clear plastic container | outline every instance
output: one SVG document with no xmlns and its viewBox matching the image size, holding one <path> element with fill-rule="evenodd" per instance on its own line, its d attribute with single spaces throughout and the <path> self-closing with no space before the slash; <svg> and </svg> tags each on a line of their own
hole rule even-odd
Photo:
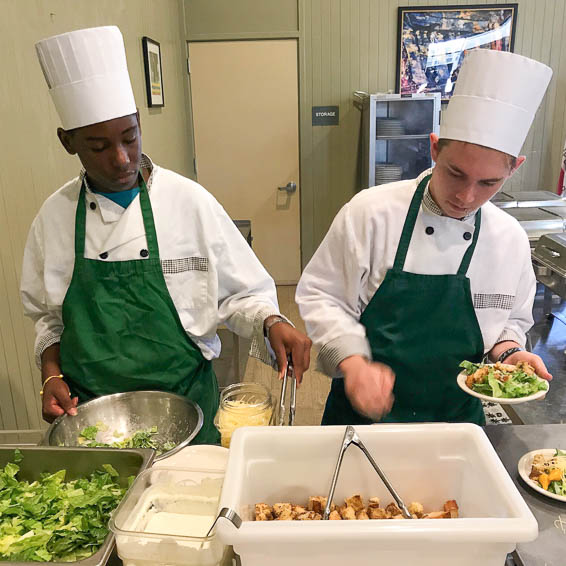
<svg viewBox="0 0 566 566">
<path fill-rule="evenodd" d="M 272 423 L 273 409 L 271 394 L 263 385 L 255 383 L 236 383 L 225 388 L 221 394 L 219 407 L 214 422 L 221 435 L 221 443 L 223 447 L 229 448 L 232 435 L 235 429 L 244 426 L 267 426 Z"/>
<path fill-rule="evenodd" d="M 218 503 L 225 473 L 217 470 L 158 468 L 146 471 L 139 476 L 111 518 L 110 527 L 116 538 L 117 553 L 125 566 L 218 566 L 231 565 L 233 554 L 231 547 L 224 545 L 214 533 L 210 536 L 205 537 L 218 512 Z"/>
</svg>

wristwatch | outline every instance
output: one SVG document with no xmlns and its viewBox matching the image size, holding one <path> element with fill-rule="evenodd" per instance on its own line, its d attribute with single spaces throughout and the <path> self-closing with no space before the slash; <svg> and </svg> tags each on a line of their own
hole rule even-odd
<svg viewBox="0 0 566 566">
<path fill-rule="evenodd" d="M 273 315 L 269 317 L 266 317 L 270 319 L 264 322 L 264 336 L 268 338 L 270 329 L 273 325 L 282 322 L 287 324 L 287 320 L 281 316 L 277 315 Z"/>
<path fill-rule="evenodd" d="M 497 358 L 497 362 L 501 363 L 511 355 L 515 353 L 520 351 L 524 351 L 524 349 L 520 347 L 513 347 L 506 350 Z"/>
</svg>

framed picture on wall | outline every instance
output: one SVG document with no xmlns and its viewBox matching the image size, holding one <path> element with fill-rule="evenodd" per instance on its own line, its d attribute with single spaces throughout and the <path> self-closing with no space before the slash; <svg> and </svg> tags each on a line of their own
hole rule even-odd
<svg viewBox="0 0 566 566">
<path fill-rule="evenodd" d="M 143 36 L 142 41 L 146 87 L 147 98 L 149 107 L 164 107 L 164 102 L 163 80 L 162 69 L 160 44 L 148 37 Z"/>
<path fill-rule="evenodd" d="M 442 101 L 447 101 L 453 93 L 459 70 L 467 52 L 478 47 L 506 51 L 513 51 L 518 4 L 482 4 L 478 5 L 398 7 L 397 85 L 397 92 L 406 95 L 418 93 L 441 93 Z"/>
</svg>

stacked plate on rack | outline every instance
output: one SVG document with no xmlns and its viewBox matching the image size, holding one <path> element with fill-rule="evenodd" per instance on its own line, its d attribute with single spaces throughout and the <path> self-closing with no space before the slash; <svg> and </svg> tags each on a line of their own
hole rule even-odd
<svg viewBox="0 0 566 566">
<path fill-rule="evenodd" d="M 377 118 L 377 125 L 376 134 L 378 137 L 382 137 L 401 136 L 405 134 L 405 129 L 403 125 L 401 120 L 396 118 Z"/>
<path fill-rule="evenodd" d="M 401 166 L 391 163 L 377 163 L 375 169 L 375 184 L 378 185 L 398 181 L 402 179 L 403 170 Z"/>
</svg>

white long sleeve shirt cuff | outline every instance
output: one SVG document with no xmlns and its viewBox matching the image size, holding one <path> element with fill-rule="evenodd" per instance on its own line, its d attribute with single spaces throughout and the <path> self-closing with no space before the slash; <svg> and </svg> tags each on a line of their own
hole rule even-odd
<svg viewBox="0 0 566 566">
<path fill-rule="evenodd" d="M 280 316 L 289 324 L 294 327 L 293 323 L 286 317 L 274 309 L 266 308 L 257 312 L 254 320 L 252 342 L 250 346 L 249 355 L 272 367 L 273 369 L 278 370 L 275 353 L 271 346 L 269 339 L 264 334 L 264 323 L 267 318 L 271 316 Z"/>
<path fill-rule="evenodd" d="M 342 378 L 343 375 L 338 366 L 345 358 L 355 355 L 360 355 L 371 361 L 371 351 L 369 343 L 366 338 L 355 335 L 348 335 L 339 337 L 325 344 L 321 349 L 318 355 L 317 362 L 317 369 L 329 376 L 335 378 Z"/>
<path fill-rule="evenodd" d="M 515 342 L 525 349 L 526 341 L 526 335 L 523 333 L 519 333 L 511 329 L 505 329 L 501 334 L 495 344 L 506 341 L 511 341 Z"/>
</svg>

